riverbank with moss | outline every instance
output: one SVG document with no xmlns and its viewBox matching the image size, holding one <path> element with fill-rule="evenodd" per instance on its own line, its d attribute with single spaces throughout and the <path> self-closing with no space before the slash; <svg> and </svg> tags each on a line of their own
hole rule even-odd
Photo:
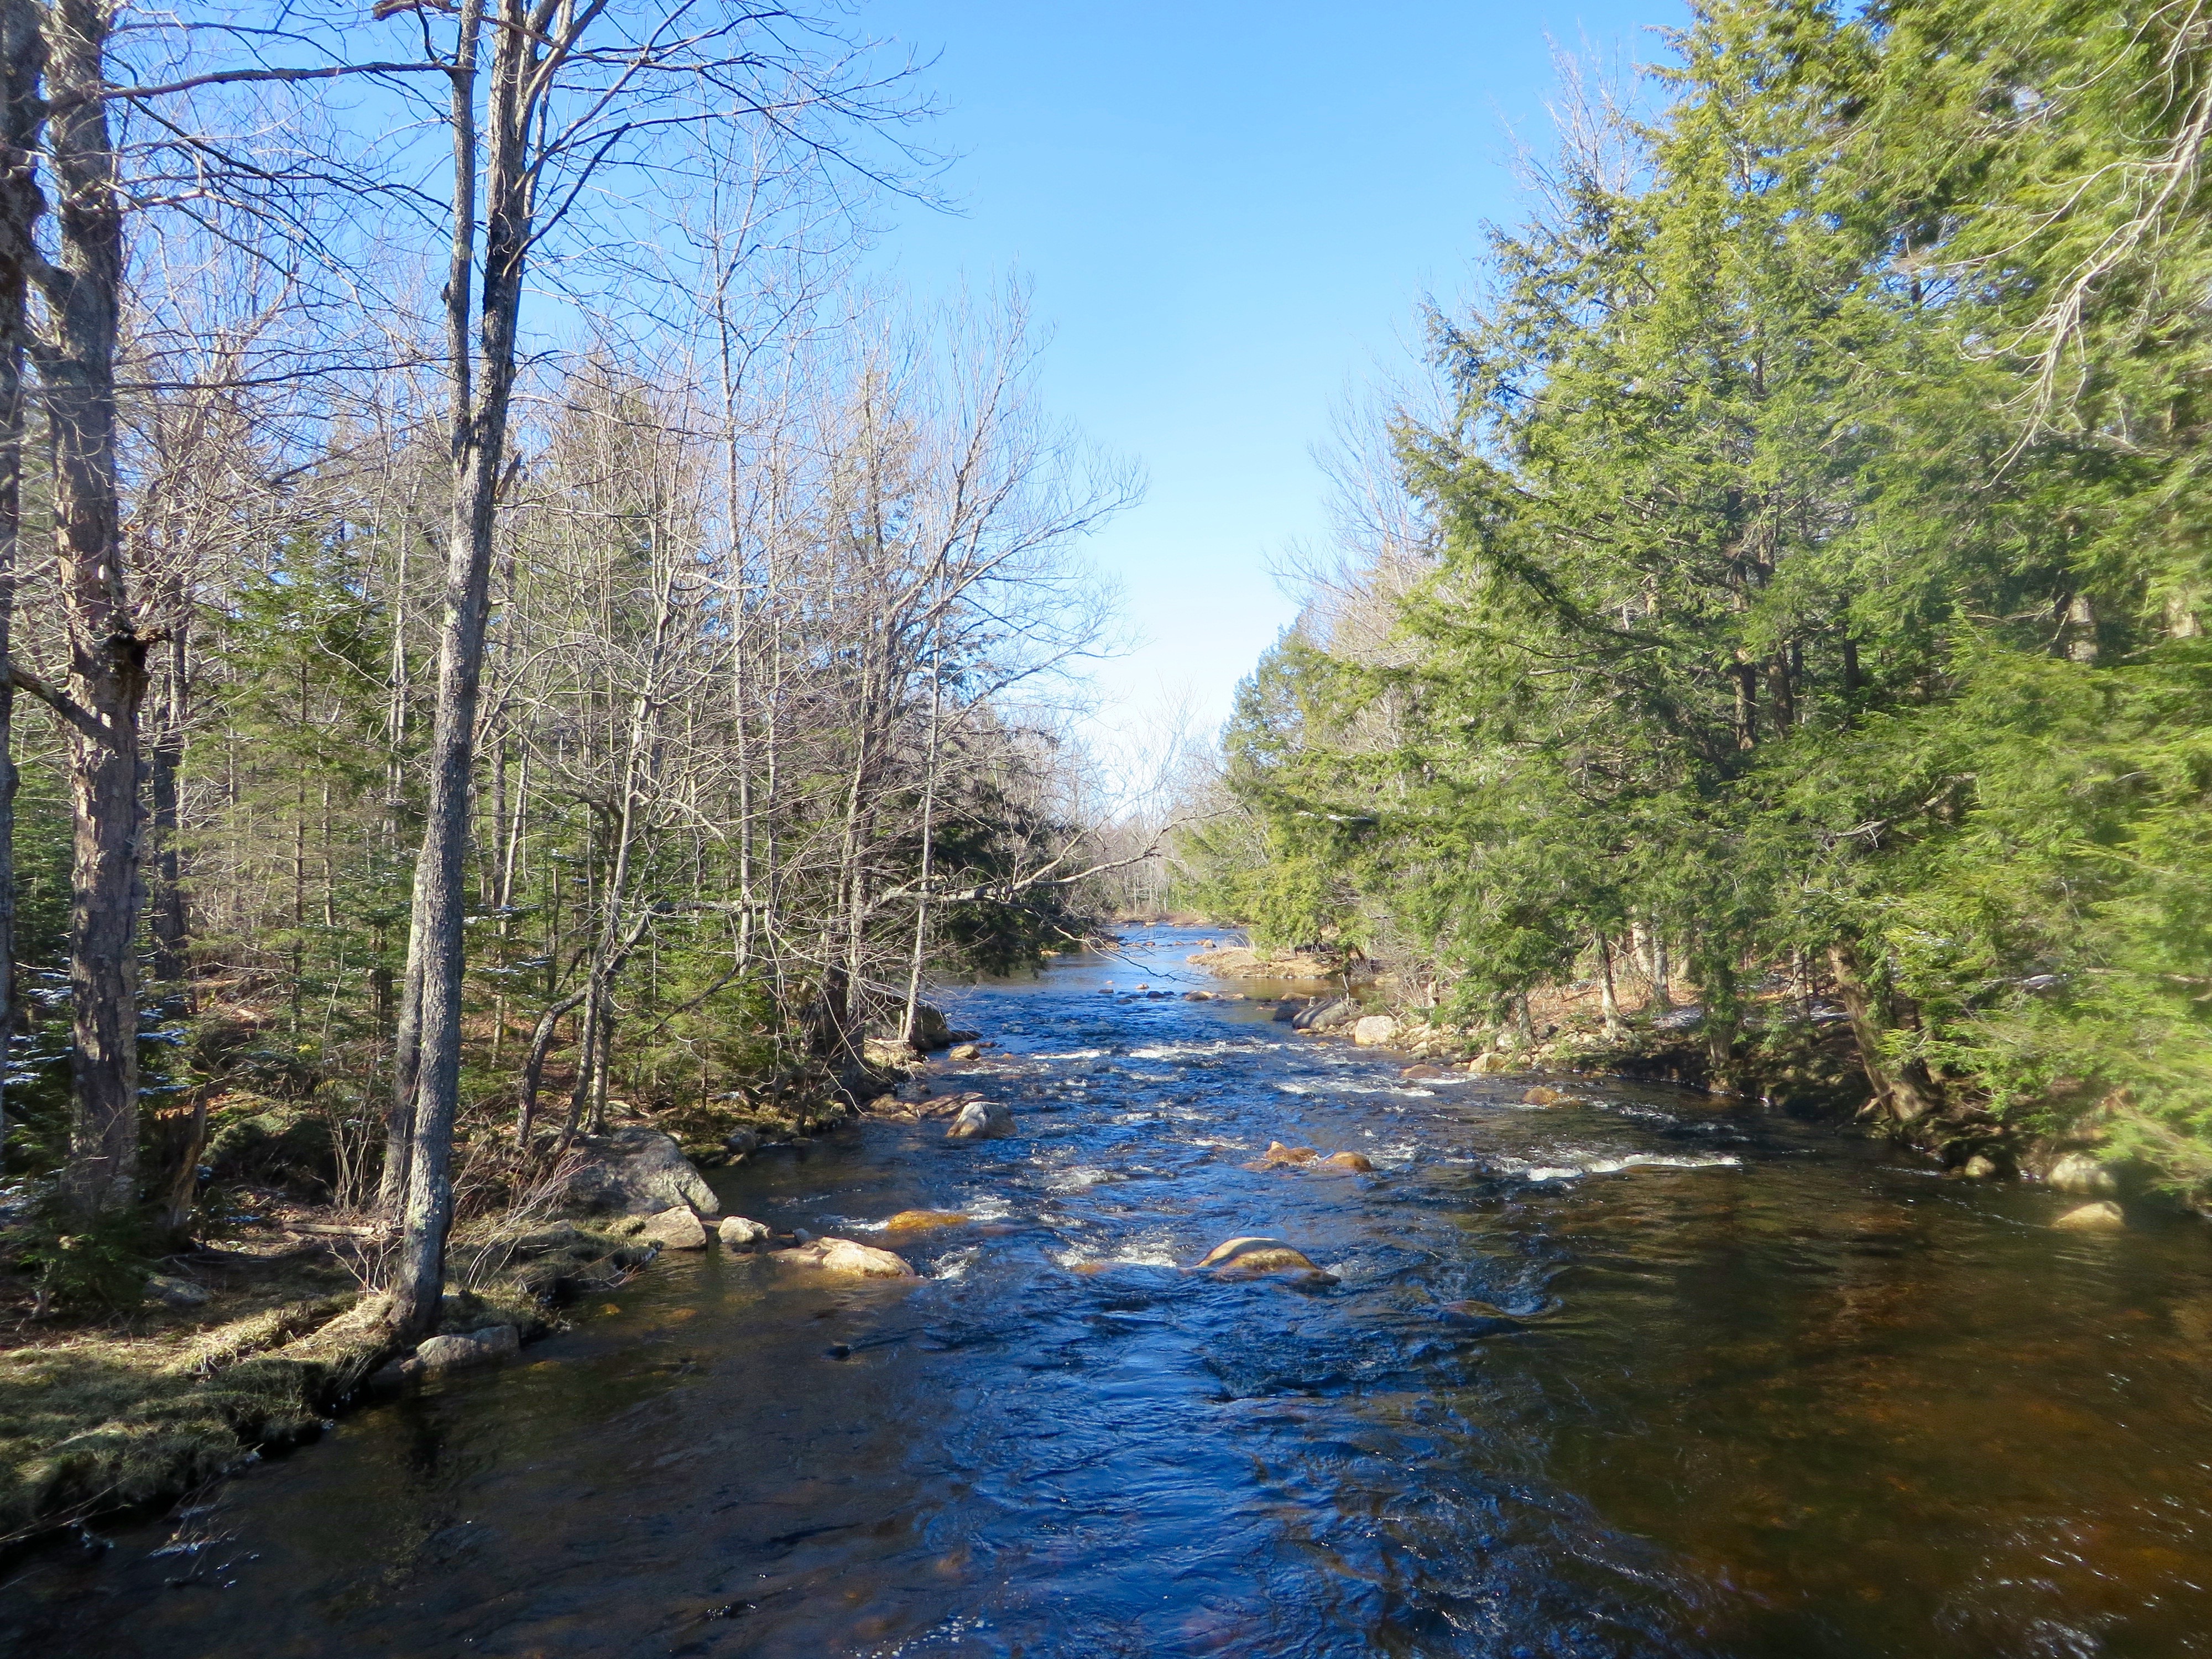
<svg viewBox="0 0 2212 1659">
<path fill-rule="evenodd" d="M 443 1368 L 495 1360 L 561 1328 L 575 1297 L 621 1284 L 667 1249 L 701 1248 L 720 1209 L 702 1174 L 770 1145 L 803 1140 L 851 1119 L 857 1100 L 895 1089 L 916 1061 L 883 1051 L 838 1090 L 828 1078 L 799 1077 L 744 1108 L 633 1115 L 562 1154 L 548 1141 L 526 1159 L 498 1145 L 464 1150 L 463 1218 L 448 1249 L 449 1287 L 434 1336 L 422 1346 L 394 1336 L 380 1291 L 395 1241 L 354 1206 L 330 1201 L 345 1186 L 342 1143 L 315 1104 L 233 1091 L 209 1110 L 204 1192 L 184 1242 L 71 1233 L 46 1213 L 36 1183 L 21 1183 L 0 1206 L 0 1553 L 114 1516 L 155 1511 L 258 1455 L 314 1439 L 334 1417 Z"/>
</svg>

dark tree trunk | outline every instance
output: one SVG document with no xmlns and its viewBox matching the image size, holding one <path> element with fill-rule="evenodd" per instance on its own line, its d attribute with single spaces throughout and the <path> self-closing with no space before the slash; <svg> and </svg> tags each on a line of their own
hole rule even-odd
<svg viewBox="0 0 2212 1659">
<path fill-rule="evenodd" d="M 1914 1059 L 1893 1068 L 1884 1054 L 1884 1039 L 1896 1024 L 1889 997 L 1868 981 L 1854 948 L 1844 942 L 1831 945 L 1827 957 L 1838 994 L 1850 1020 L 1861 1062 L 1874 1093 L 1873 1105 L 1879 1114 L 1900 1125 L 1910 1125 L 1938 1109 L 1941 1095 L 1923 1062 Z"/>
</svg>

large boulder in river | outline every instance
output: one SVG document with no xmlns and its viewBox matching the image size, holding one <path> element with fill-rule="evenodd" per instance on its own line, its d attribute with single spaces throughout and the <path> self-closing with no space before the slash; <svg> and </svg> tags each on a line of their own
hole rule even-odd
<svg viewBox="0 0 2212 1659">
<path fill-rule="evenodd" d="M 1012 1137 L 1018 1132 L 1011 1110 L 1003 1103 L 977 1099 L 964 1103 L 945 1133 L 946 1140 L 962 1141 Z"/>
<path fill-rule="evenodd" d="M 585 1160 L 564 1185 L 563 1206 L 588 1214 L 653 1217 L 680 1206 L 705 1216 L 719 1216 L 721 1204 L 696 1168 L 684 1158 L 675 1139 L 658 1130 L 635 1125 L 578 1142 Z"/>
<path fill-rule="evenodd" d="M 1398 1024 L 1394 1018 L 1385 1015 L 1370 1015 L 1358 1019 L 1352 1026 L 1352 1041 L 1359 1046 L 1381 1046 L 1389 1044 L 1397 1036 Z"/>
<path fill-rule="evenodd" d="M 912 1267 L 895 1253 L 838 1237 L 823 1237 L 793 1248 L 771 1252 L 768 1259 L 780 1267 L 811 1269 L 847 1277 L 902 1279 L 913 1279 L 919 1277 Z"/>
</svg>

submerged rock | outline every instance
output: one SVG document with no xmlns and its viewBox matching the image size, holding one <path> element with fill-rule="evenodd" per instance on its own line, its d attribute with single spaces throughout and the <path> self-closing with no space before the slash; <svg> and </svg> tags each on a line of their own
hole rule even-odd
<svg viewBox="0 0 2212 1659">
<path fill-rule="evenodd" d="M 848 1277 L 912 1279 L 920 1277 L 909 1264 L 895 1253 L 838 1237 L 825 1237 L 790 1249 L 772 1252 L 768 1259 L 779 1266 L 811 1269 Z"/>
<path fill-rule="evenodd" d="M 958 1212 L 917 1209 L 901 1212 L 890 1218 L 884 1224 L 885 1232 L 895 1233 L 921 1232 L 967 1224 L 972 1218 L 968 1213 Z"/>
<path fill-rule="evenodd" d="M 2104 1231 L 2124 1230 L 2126 1225 L 2124 1213 L 2117 1204 L 2106 1200 L 2082 1205 L 2063 1214 L 2052 1224 L 2055 1228 L 2080 1231 Z"/>
<path fill-rule="evenodd" d="M 1529 1088 L 1522 1097 L 1524 1103 L 1542 1106 L 1552 1106 L 1570 1103 L 1571 1097 L 1564 1092 L 1550 1086 L 1539 1085 Z"/>
<path fill-rule="evenodd" d="M 501 1363 L 515 1356 L 520 1351 L 520 1334 L 513 1325 L 502 1324 L 487 1327 L 468 1334 L 434 1336 L 422 1342 L 413 1358 L 422 1374 L 433 1376 Z"/>
<path fill-rule="evenodd" d="M 945 1132 L 945 1139 L 960 1141 L 1010 1137 L 1018 1133 L 1012 1113 L 1004 1103 L 994 1101 L 972 1100 L 963 1105 Z"/>
<path fill-rule="evenodd" d="M 763 1249 L 773 1237 L 772 1231 L 765 1224 L 741 1216 L 731 1216 L 722 1219 L 717 1230 L 718 1239 L 724 1248 L 733 1250 L 750 1251 Z"/>
<path fill-rule="evenodd" d="M 1370 1015 L 1358 1019 L 1352 1026 L 1352 1040 L 1358 1046 L 1379 1046 L 1389 1044 L 1397 1036 L 1398 1023 L 1394 1018 L 1385 1015 Z"/>
<path fill-rule="evenodd" d="M 1218 1277 L 1259 1277 L 1287 1273 L 1314 1283 L 1335 1283 L 1335 1278 L 1317 1267 L 1304 1254 L 1280 1239 L 1251 1235 L 1225 1241 L 1196 1264 L 1198 1270 L 1212 1270 Z"/>
<path fill-rule="evenodd" d="M 562 1198 L 564 1206 L 584 1212 L 651 1217 L 681 1205 L 708 1217 L 720 1214 L 720 1203 L 699 1171 L 684 1156 L 675 1139 L 659 1130 L 635 1125 L 579 1141 L 585 1160 L 566 1183 Z"/>
<path fill-rule="evenodd" d="M 705 1249 L 708 1234 L 700 1218 L 690 1208 L 678 1206 L 647 1218 L 634 1235 L 639 1241 L 656 1244 L 669 1249 Z"/>
</svg>

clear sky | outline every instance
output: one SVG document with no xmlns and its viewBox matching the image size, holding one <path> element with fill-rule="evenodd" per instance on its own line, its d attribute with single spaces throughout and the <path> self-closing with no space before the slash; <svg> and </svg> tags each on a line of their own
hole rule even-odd
<svg viewBox="0 0 2212 1659">
<path fill-rule="evenodd" d="M 1553 41 L 1650 62 L 1664 53 L 1650 27 L 1685 21 L 1681 0 L 1358 0 L 1328 6 L 1299 1 L 866 0 L 863 26 L 937 58 L 927 77 L 943 107 L 933 143 L 959 157 L 944 181 L 957 215 L 904 208 L 879 258 L 917 295 L 1018 270 L 1034 282 L 1036 316 L 1054 332 L 1043 369 L 1047 401 L 1097 441 L 1141 463 L 1151 481 L 1146 502 L 1092 541 L 1091 556 L 1118 575 L 1140 647 L 1097 671 L 1107 725 L 1134 728 L 1187 696 L 1208 725 L 1225 715 L 1235 684 L 1293 613 L 1268 570 L 1288 543 L 1321 538 L 1325 484 L 1310 453 L 1348 392 L 1405 362 L 1423 295 L 1449 300 L 1469 289 L 1483 222 L 1518 217 L 1511 134 L 1544 144 Z"/>
</svg>

